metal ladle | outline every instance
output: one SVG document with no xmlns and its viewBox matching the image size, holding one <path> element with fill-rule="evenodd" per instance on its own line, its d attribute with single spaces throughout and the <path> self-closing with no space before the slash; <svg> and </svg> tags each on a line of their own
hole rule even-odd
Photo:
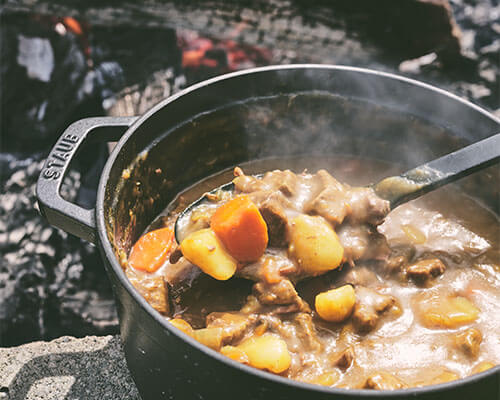
<svg viewBox="0 0 500 400">
<path fill-rule="evenodd" d="M 388 177 L 371 186 L 379 197 L 390 202 L 390 208 L 393 209 L 399 205 L 419 197 L 444 185 L 455 181 L 470 174 L 492 165 L 500 160 L 500 132 L 487 138 L 410 170 L 398 176 Z M 209 194 L 213 195 L 220 191 L 234 191 L 234 182 L 229 182 L 205 194 L 186 207 L 178 217 L 175 224 L 175 236 L 178 243 L 182 241 L 179 225 L 189 217 L 192 210 L 208 200 Z"/>
</svg>

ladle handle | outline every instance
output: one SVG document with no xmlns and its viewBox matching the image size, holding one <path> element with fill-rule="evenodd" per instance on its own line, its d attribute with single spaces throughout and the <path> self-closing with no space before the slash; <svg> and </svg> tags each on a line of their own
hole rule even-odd
<svg viewBox="0 0 500 400">
<path fill-rule="evenodd" d="M 374 186 L 375 192 L 381 197 L 391 202 L 391 209 L 451 182 L 455 181 L 472 173 L 492 165 L 500 160 L 500 132 L 492 136 L 408 171 L 399 176 L 386 178 Z"/>
</svg>

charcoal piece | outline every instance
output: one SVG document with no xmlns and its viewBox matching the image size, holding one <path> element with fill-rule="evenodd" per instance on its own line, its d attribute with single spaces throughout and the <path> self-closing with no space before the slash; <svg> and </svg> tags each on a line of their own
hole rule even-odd
<svg viewBox="0 0 500 400">
<path fill-rule="evenodd" d="M 0 152 L 0 241 L 0 347 L 17 345 L 24 342 L 43 339 L 47 340 L 63 335 L 100 335 L 118 332 L 118 322 L 110 286 L 96 247 L 51 226 L 37 211 L 34 189 L 45 155 L 40 154 L 23 158 Z M 80 173 L 71 170 L 63 187 L 64 196 L 75 199 L 81 180 Z"/>
<path fill-rule="evenodd" d="M 56 31 L 57 18 L 17 14 L 4 17 L 0 26 L 2 43 L 1 50 L 2 67 L 0 71 L 0 90 L 2 94 L 0 106 L 0 128 L 2 132 L 1 151 L 26 152 L 49 148 L 71 121 L 87 116 L 103 114 L 102 100 L 122 88 L 124 83 L 122 67 L 115 61 L 103 60 L 96 62 L 89 58 L 90 47 L 85 47 L 82 37 L 68 30 L 63 33 Z"/>
<path fill-rule="evenodd" d="M 73 111 L 82 100 L 75 95 L 87 71 L 87 65 L 85 59 L 74 35 L 59 35 L 45 25 L 35 23 L 27 17 L 15 16 L 11 18 L 3 18 L 1 26 L 2 46 L 1 93 L 1 109 L 2 151 L 33 151 L 41 145 L 54 142 Z M 38 51 L 38 56 L 32 53 Z"/>
<path fill-rule="evenodd" d="M 183 1 L 131 1 L 113 2 L 112 7 L 106 2 L 86 2 L 79 4 L 62 0 L 38 1 L 35 6 L 29 0 L 19 0 L 12 5 L 8 3 L 7 12 L 34 10 L 39 12 L 48 9 L 55 13 L 78 15 L 100 26 L 149 26 L 192 29 L 213 37 L 230 37 L 240 42 L 301 52 L 307 49 L 307 58 L 318 56 L 317 60 L 323 60 L 330 50 L 325 44 L 344 41 L 354 31 L 365 34 L 358 43 L 373 42 L 380 46 L 413 58 L 436 49 L 451 52 L 458 51 L 458 30 L 453 20 L 448 0 L 380 0 L 376 2 L 363 0 L 349 1 L 337 0 L 323 1 L 284 0 L 266 1 L 214 1 L 208 2 L 192 0 L 187 3 Z M 341 59 L 352 54 L 343 51 Z M 359 50 L 359 46 L 354 46 L 353 50 Z"/>
</svg>

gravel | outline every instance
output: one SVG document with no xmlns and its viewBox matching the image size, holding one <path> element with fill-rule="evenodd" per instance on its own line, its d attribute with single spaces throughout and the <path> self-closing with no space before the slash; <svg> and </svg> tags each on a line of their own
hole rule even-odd
<svg viewBox="0 0 500 400">
<path fill-rule="evenodd" d="M 64 336 L 50 342 L 35 342 L 11 348 L 0 348 L 0 400 L 68 400 L 85 399 L 114 400 L 119 399 L 140 400 L 140 396 L 128 371 L 122 349 L 120 338 L 116 336 L 105 336 L 101 337 L 89 336 L 82 339 Z"/>
</svg>

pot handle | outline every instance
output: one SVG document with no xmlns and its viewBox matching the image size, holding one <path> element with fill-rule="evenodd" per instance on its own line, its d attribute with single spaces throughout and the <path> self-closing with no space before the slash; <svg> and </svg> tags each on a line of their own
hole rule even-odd
<svg viewBox="0 0 500 400">
<path fill-rule="evenodd" d="M 36 189 L 36 195 L 40 211 L 50 224 L 92 243 L 96 243 L 96 232 L 95 209 L 85 209 L 62 198 L 60 194 L 60 189 L 68 168 L 83 142 L 93 139 L 100 142 L 118 140 L 129 127 L 136 121 L 138 117 L 94 117 L 79 120 L 70 125 L 60 137 L 50 152 L 38 178 Z"/>
</svg>

